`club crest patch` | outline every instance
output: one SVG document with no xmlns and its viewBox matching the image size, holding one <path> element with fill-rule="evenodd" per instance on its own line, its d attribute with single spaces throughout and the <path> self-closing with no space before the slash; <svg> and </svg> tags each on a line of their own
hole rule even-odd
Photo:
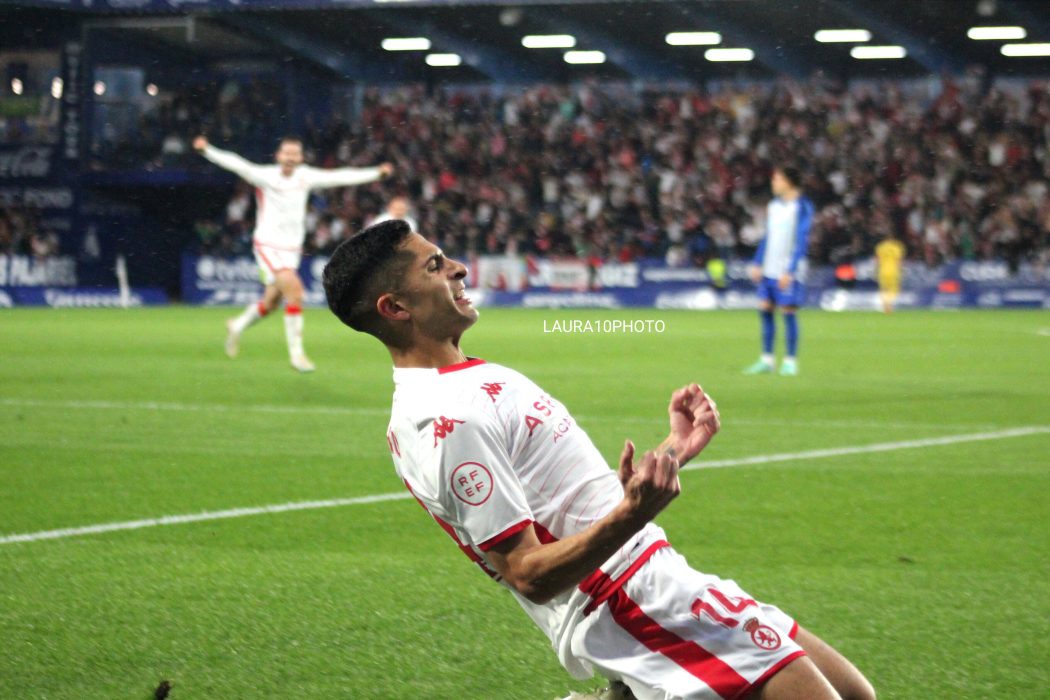
<svg viewBox="0 0 1050 700">
<path fill-rule="evenodd" d="M 773 651 L 781 647 L 782 641 L 778 632 L 772 628 L 766 625 L 760 624 L 756 618 L 751 618 L 744 623 L 743 629 L 749 633 L 752 641 L 758 647 L 767 651 Z"/>
</svg>

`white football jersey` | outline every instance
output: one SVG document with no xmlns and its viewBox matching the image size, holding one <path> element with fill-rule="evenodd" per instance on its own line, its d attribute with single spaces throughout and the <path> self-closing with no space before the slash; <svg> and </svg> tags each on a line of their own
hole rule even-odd
<svg viewBox="0 0 1050 700">
<path fill-rule="evenodd" d="M 813 207 L 810 201 L 803 197 L 792 200 L 787 200 L 777 197 L 770 202 L 767 209 L 766 228 L 766 236 L 762 249 L 761 264 L 763 278 L 778 279 L 786 272 L 791 272 L 797 280 L 803 280 L 806 272 L 805 258 L 809 230 L 813 216 Z"/>
<path fill-rule="evenodd" d="M 584 531 L 622 500 L 623 490 L 618 477 L 563 405 L 517 371 L 473 358 L 461 364 L 439 369 L 394 368 L 395 388 L 387 440 L 397 472 L 414 496 L 461 548 L 488 576 L 508 587 L 536 624 L 547 634 L 566 669 L 576 677 L 589 677 L 590 667 L 570 652 L 573 627 L 605 600 L 659 548 L 667 545 L 662 529 L 649 523 L 585 581 L 541 606 L 530 602 L 506 583 L 487 562 L 485 551 L 532 524 L 541 542 L 551 542 Z"/>
<path fill-rule="evenodd" d="M 290 176 L 284 177 L 278 164 L 262 165 L 251 163 L 238 155 L 209 145 L 202 153 L 204 157 L 217 165 L 238 175 L 256 188 L 256 224 L 253 238 L 255 243 L 269 247 L 300 251 L 305 237 L 306 206 L 310 190 L 315 189 L 365 184 L 380 179 L 381 173 L 377 167 L 359 168 L 321 169 L 306 165 L 298 166 Z"/>
</svg>

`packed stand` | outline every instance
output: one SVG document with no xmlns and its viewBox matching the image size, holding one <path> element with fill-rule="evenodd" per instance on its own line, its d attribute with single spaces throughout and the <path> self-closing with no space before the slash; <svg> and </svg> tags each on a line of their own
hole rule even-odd
<svg viewBox="0 0 1050 700">
<path fill-rule="evenodd" d="M 1046 81 L 1014 91 L 989 89 L 979 80 L 943 83 L 933 97 L 913 86 L 887 82 L 849 89 L 830 83 L 752 85 L 710 93 L 639 90 L 623 86 L 536 87 L 499 94 L 483 90 L 425 90 L 421 87 L 367 91 L 359 120 L 310 129 L 303 137 L 312 162 L 321 167 L 362 166 L 390 160 L 398 167 L 393 183 L 317 193 L 311 200 L 308 222 L 312 251 L 330 252 L 341 239 L 364 226 L 382 209 L 384 196 L 408 194 L 422 230 L 452 255 L 522 253 L 624 261 L 642 257 L 663 257 L 673 264 L 700 264 L 713 257 L 747 257 L 762 234 L 772 163 L 800 164 L 817 211 L 808 254 L 813 262 L 838 264 L 869 256 L 876 242 L 892 232 L 905 243 L 910 258 L 932 264 L 963 258 L 1049 262 L 1050 222 L 1050 94 Z M 210 223 L 203 250 L 244 251 L 252 225 L 250 192 L 239 188 L 222 223 Z"/>
<path fill-rule="evenodd" d="M 27 256 L 39 260 L 55 256 L 59 253 L 60 242 L 58 235 L 40 224 L 38 211 L 12 207 L 2 207 L 0 211 L 0 256 L 12 255 Z"/>
</svg>

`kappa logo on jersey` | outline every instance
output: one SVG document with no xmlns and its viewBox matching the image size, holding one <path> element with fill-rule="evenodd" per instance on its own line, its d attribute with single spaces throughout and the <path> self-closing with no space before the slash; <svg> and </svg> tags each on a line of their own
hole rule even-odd
<svg viewBox="0 0 1050 700">
<path fill-rule="evenodd" d="M 768 651 L 772 651 L 778 649 L 782 643 L 780 636 L 774 629 L 766 625 L 760 624 L 756 618 L 750 618 L 743 624 L 743 629 L 750 634 L 752 642 L 760 648 Z"/>
<path fill-rule="evenodd" d="M 502 391 L 505 384 L 505 382 L 500 382 L 498 383 L 486 383 L 481 385 L 481 389 L 486 392 L 488 396 L 492 399 L 493 403 L 495 403 L 496 399 Z"/>
<path fill-rule="evenodd" d="M 438 445 L 439 440 L 444 438 L 448 435 L 453 432 L 456 424 L 463 424 L 465 421 L 457 419 L 451 419 L 441 415 L 438 419 L 433 421 L 434 448 Z"/>
<path fill-rule="evenodd" d="M 454 493 L 459 500 L 471 506 L 480 506 L 488 500 L 494 488 L 494 481 L 490 471 L 483 465 L 477 462 L 464 462 L 453 470 L 451 478 L 451 485 Z"/>
</svg>

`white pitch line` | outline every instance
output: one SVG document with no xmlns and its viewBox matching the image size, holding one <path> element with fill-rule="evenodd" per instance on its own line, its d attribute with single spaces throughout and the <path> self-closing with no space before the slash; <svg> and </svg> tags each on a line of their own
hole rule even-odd
<svg viewBox="0 0 1050 700">
<path fill-rule="evenodd" d="M 349 498 L 295 502 L 264 506 L 239 508 L 119 522 L 0 536 L 0 545 L 48 540 L 119 531 L 295 511 L 337 507 L 409 499 L 412 495 L 406 491 Z M 1041 434 L 1050 434 L 1050 426 L 1030 426 L 1000 431 L 825 449 L 711 461 L 687 465 L 682 470 L 731 467 L 879 452 L 932 447 L 979 441 L 997 440 Z"/>
<path fill-rule="evenodd" d="M 867 445 L 820 449 L 801 452 L 764 455 L 744 458 L 708 461 L 686 465 L 683 470 L 730 467 L 809 459 L 825 458 L 858 454 L 874 453 L 949 445 L 972 442 L 1004 439 L 1039 434 L 1050 434 L 1050 426 L 1029 426 L 997 431 L 881 443 Z"/>
<path fill-rule="evenodd" d="M 264 506 L 236 508 L 218 511 L 206 511 L 198 513 L 166 516 L 130 521 L 117 522 L 12 535 L 0 537 L 0 545 L 5 544 L 64 538 L 126 530 L 131 530 L 170 525 L 236 518 L 258 515 L 366 504 L 411 498 L 411 494 L 406 491 L 349 498 L 294 502 Z"/>
</svg>

